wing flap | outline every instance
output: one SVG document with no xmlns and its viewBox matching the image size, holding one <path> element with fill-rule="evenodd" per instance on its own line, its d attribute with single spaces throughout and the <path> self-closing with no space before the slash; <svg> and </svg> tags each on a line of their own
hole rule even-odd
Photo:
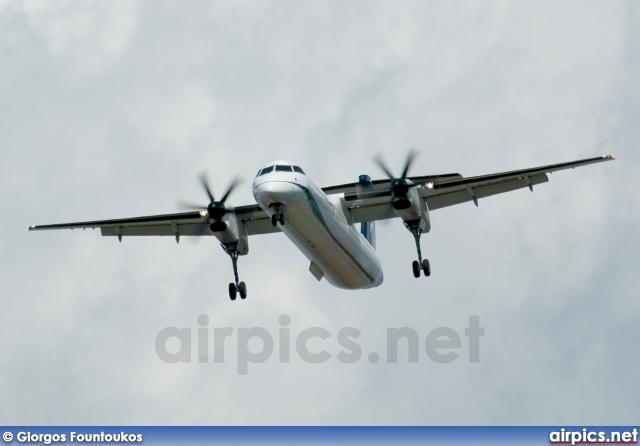
<svg viewBox="0 0 640 446">
<path fill-rule="evenodd" d="M 249 220 L 243 220 L 243 224 L 244 224 L 247 230 L 248 235 L 257 235 L 282 232 L 281 231 L 279 226 L 274 227 L 271 222 L 270 218 L 264 217 L 266 218 L 257 218 Z"/>
<path fill-rule="evenodd" d="M 247 230 L 248 235 L 257 235 L 281 232 L 280 228 L 278 226 L 274 227 L 271 223 L 271 218 L 265 211 L 256 204 L 240 207 L 236 207 L 234 210 L 236 214 L 242 221 Z"/>
<path fill-rule="evenodd" d="M 354 223 L 358 223 L 370 221 L 374 221 L 388 219 L 398 217 L 393 208 L 390 201 L 381 203 L 360 205 L 360 206 L 349 207 L 349 213 L 350 211 Z"/>
<path fill-rule="evenodd" d="M 178 234 L 181 236 L 205 236 L 212 235 L 208 228 L 208 221 L 201 222 L 203 223 L 169 224 L 143 225 L 129 226 L 104 226 L 100 227 L 102 236 L 115 236 L 119 235 L 126 236 L 174 236 Z"/>
<path fill-rule="evenodd" d="M 472 201 L 474 196 L 478 199 L 485 198 L 490 196 L 512 191 L 544 183 L 549 181 L 546 174 L 538 174 L 540 175 L 531 176 L 528 181 L 524 178 L 507 180 L 497 183 L 474 187 L 469 189 L 455 190 L 451 192 L 425 197 L 429 210 L 434 210 L 467 202 Z"/>
</svg>

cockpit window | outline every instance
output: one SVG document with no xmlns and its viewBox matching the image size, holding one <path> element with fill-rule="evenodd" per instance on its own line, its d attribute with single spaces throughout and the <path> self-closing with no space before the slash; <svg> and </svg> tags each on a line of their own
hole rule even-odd
<svg viewBox="0 0 640 446">
<path fill-rule="evenodd" d="M 291 166 L 287 165 L 276 165 L 275 169 L 277 173 L 278 172 L 292 172 L 292 170 Z"/>
<path fill-rule="evenodd" d="M 272 172 L 273 168 L 273 166 L 268 166 L 260 171 L 257 176 L 259 176 Z"/>
<path fill-rule="evenodd" d="M 298 166 L 294 165 L 293 168 L 294 171 L 297 172 L 298 172 L 304 175 L 304 173 L 302 169 Z"/>
</svg>

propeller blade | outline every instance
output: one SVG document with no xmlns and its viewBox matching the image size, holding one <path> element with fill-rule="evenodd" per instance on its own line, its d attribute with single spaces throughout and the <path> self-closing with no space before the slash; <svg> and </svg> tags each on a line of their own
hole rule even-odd
<svg viewBox="0 0 640 446">
<path fill-rule="evenodd" d="M 207 194 L 211 202 L 215 201 L 213 194 L 208 184 L 207 178 L 205 173 L 202 173 L 199 178 L 201 182 L 202 185 L 206 191 Z"/>
<path fill-rule="evenodd" d="M 178 200 L 177 203 L 177 207 L 186 210 L 204 210 L 208 208 L 205 204 L 204 206 L 191 203 L 180 200 Z"/>
<path fill-rule="evenodd" d="M 389 178 L 393 180 L 395 178 L 385 164 L 381 156 L 379 154 L 374 157 L 374 161 L 377 165 L 378 167 L 382 169 Z"/>
<path fill-rule="evenodd" d="M 199 237 L 204 236 L 209 234 L 209 229 L 210 223 L 207 221 L 204 222 L 199 224 L 198 228 L 195 231 L 194 236 Z"/>
<path fill-rule="evenodd" d="M 236 176 L 231 183 L 225 194 L 223 196 L 220 201 L 221 203 L 225 203 L 225 202 L 234 189 L 240 184 L 241 180 L 240 178 Z"/>
<path fill-rule="evenodd" d="M 400 178 L 406 178 L 409 170 L 417 154 L 417 152 L 415 149 L 411 149 L 408 155 L 406 163 L 402 174 Z"/>
</svg>

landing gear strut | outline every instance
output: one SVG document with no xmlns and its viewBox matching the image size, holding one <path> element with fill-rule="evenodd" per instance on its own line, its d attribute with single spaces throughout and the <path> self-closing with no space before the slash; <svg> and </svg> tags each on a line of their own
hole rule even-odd
<svg viewBox="0 0 640 446">
<path fill-rule="evenodd" d="M 236 296 L 239 291 L 241 299 L 246 299 L 247 295 L 247 290 L 245 282 L 239 282 L 237 267 L 238 251 L 236 248 L 238 243 L 228 243 L 226 244 L 221 244 L 223 249 L 230 257 L 232 261 L 234 276 L 235 283 L 229 283 L 229 296 L 231 300 L 236 300 Z"/>
<path fill-rule="evenodd" d="M 275 212 L 271 217 L 271 222 L 274 227 L 278 225 L 278 221 L 282 227 L 285 223 L 285 218 L 284 214 L 280 209 L 281 204 L 276 204 L 278 205 L 273 205 Z"/>
<path fill-rule="evenodd" d="M 417 221 L 403 222 L 407 228 L 412 234 L 414 237 L 415 242 L 418 256 L 418 260 L 412 263 L 413 274 L 415 278 L 420 277 L 420 273 L 421 269 L 426 277 L 431 276 L 431 271 L 430 264 L 428 259 L 422 259 L 422 254 L 420 244 L 420 239 L 422 232 L 419 225 L 419 220 Z"/>
</svg>

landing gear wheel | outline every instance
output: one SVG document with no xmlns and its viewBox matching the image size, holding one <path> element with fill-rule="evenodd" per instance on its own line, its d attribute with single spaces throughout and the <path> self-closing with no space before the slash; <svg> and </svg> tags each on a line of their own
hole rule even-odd
<svg viewBox="0 0 640 446">
<path fill-rule="evenodd" d="M 273 227 L 277 226 L 277 218 L 275 214 L 274 213 L 271 217 L 271 222 Z"/>
<path fill-rule="evenodd" d="M 422 269 L 425 276 L 428 277 L 432 274 L 431 273 L 430 263 L 428 259 L 423 259 L 422 264 Z"/>
<path fill-rule="evenodd" d="M 420 265 L 418 261 L 413 261 L 412 265 L 414 277 L 416 278 L 420 277 Z"/>
<path fill-rule="evenodd" d="M 230 283 L 229 286 L 229 296 L 231 300 L 236 300 L 236 293 L 237 291 L 236 287 L 234 283 Z"/>
<path fill-rule="evenodd" d="M 240 282 L 238 285 L 238 289 L 241 299 L 246 299 L 247 295 L 247 290 L 246 285 L 244 282 Z"/>
<path fill-rule="evenodd" d="M 281 225 L 284 225 L 285 223 L 285 218 L 284 213 L 280 213 L 279 216 L 279 221 Z"/>
</svg>

